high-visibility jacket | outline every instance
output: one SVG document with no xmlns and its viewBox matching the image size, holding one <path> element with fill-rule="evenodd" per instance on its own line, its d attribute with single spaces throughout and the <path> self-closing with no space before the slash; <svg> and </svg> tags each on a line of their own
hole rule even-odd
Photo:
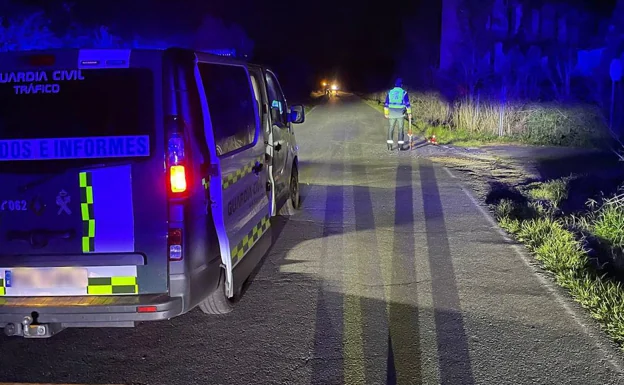
<svg viewBox="0 0 624 385">
<path fill-rule="evenodd" d="M 411 108 L 408 93 L 403 88 L 399 87 L 395 87 L 388 92 L 384 106 L 384 111 L 386 115 L 392 115 L 391 117 L 403 116 L 406 108 L 409 114 L 411 112 Z"/>
<path fill-rule="evenodd" d="M 399 109 L 410 108 L 409 97 L 407 91 L 400 87 L 395 87 L 389 91 L 386 97 L 385 106 L 387 108 L 395 109 Z"/>
</svg>

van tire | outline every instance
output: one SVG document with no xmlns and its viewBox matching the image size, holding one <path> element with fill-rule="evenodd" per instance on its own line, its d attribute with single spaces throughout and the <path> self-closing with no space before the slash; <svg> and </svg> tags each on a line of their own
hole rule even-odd
<svg viewBox="0 0 624 385">
<path fill-rule="evenodd" d="M 296 164 L 293 164 L 293 166 L 291 174 L 291 178 L 289 186 L 289 193 L 288 198 L 280 210 L 279 215 L 284 216 L 289 216 L 294 215 L 296 211 L 300 209 L 301 205 L 300 189 L 298 175 L 298 170 Z"/>
<path fill-rule="evenodd" d="M 233 300 L 227 297 L 225 293 L 225 274 L 222 272 L 219 284 L 216 290 L 213 292 L 198 305 L 201 311 L 206 314 L 215 315 L 222 315 L 227 314 L 233 311 L 234 307 Z"/>
</svg>

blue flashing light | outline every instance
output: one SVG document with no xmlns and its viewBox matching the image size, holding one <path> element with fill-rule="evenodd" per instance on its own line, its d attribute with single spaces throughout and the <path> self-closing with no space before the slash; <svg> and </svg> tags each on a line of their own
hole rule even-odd
<svg viewBox="0 0 624 385">
<path fill-rule="evenodd" d="M 79 52 L 79 68 L 127 68 L 129 65 L 131 49 L 81 49 Z"/>
<path fill-rule="evenodd" d="M 234 49 L 215 49 L 213 50 L 207 50 L 207 52 L 214 55 L 230 57 L 235 57 L 236 55 L 236 50 Z"/>
</svg>

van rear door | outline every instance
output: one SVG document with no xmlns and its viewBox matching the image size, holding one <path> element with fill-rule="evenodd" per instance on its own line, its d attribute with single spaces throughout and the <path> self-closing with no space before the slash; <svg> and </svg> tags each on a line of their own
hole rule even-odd
<svg viewBox="0 0 624 385">
<path fill-rule="evenodd" d="M 153 294 L 167 292 L 166 191 L 163 166 L 162 91 L 162 53 L 154 51 L 108 50 L 64 50 L 42 53 L 7 53 L 0 57 L 0 178 L 0 289 L 1 296 Z"/>
<path fill-rule="evenodd" d="M 219 236 L 222 255 L 228 259 L 223 261 L 228 273 L 234 275 L 227 278 L 235 284 L 225 292 L 231 294 L 235 286 L 242 284 L 258 261 L 268 250 L 271 238 L 269 201 L 267 191 L 268 173 L 265 165 L 266 147 L 261 129 L 258 107 L 248 70 L 244 65 L 220 61 L 211 57 L 202 55 L 198 64 L 199 79 L 203 90 L 203 108 L 206 119 L 206 140 L 218 175 L 209 178 L 208 188 L 211 196 L 217 204 L 212 207 L 217 229 L 221 229 Z"/>
</svg>

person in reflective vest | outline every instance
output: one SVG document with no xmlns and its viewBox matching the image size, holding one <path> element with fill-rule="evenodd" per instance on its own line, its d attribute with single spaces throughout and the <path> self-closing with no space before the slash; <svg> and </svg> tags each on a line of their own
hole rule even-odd
<svg viewBox="0 0 624 385">
<path fill-rule="evenodd" d="M 395 128 L 398 128 L 398 144 L 400 149 L 405 142 L 404 139 L 405 134 L 404 129 L 404 116 L 406 111 L 411 121 L 411 108 L 408 93 L 402 87 L 402 79 L 398 78 L 395 83 L 395 87 L 388 92 L 384 106 L 384 114 L 387 119 L 389 119 L 387 142 L 388 149 L 391 150 L 394 144 L 394 134 Z"/>
</svg>

